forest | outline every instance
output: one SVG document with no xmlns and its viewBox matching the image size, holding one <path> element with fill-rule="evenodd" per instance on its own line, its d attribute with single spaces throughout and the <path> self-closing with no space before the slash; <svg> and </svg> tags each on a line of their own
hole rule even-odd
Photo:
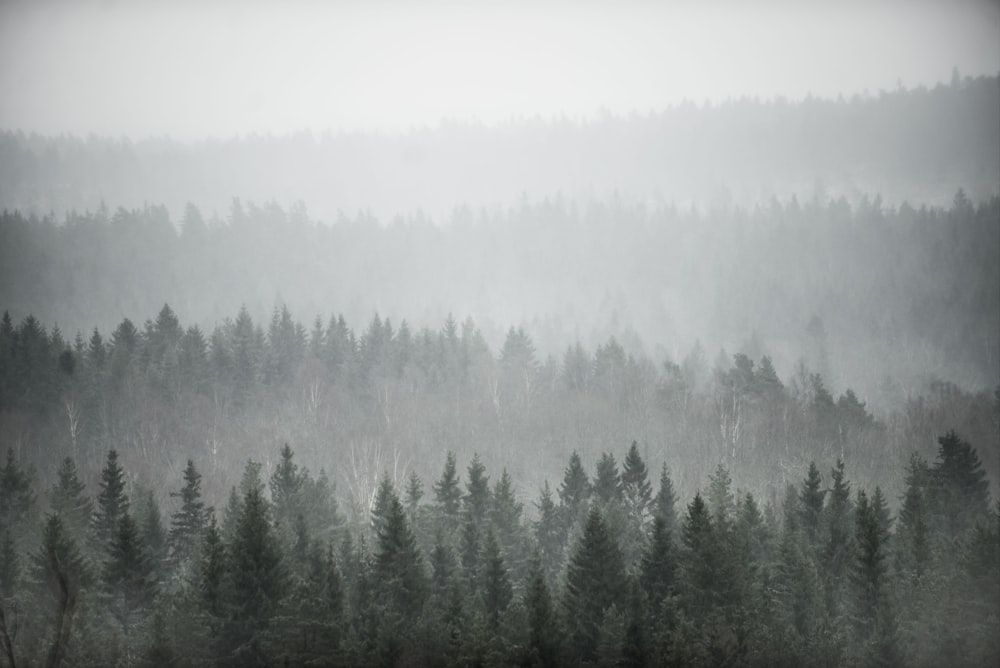
<svg viewBox="0 0 1000 668">
<path fill-rule="evenodd" d="M 416 331 L 376 316 L 357 334 L 340 315 L 307 327 L 277 307 L 265 330 L 244 309 L 209 333 L 182 324 L 168 304 L 140 328 L 125 318 L 110 334 L 68 339 L 29 316 L 16 324 L 6 312 L 0 324 L 0 426 L 8 447 L 0 478 L 3 557 L 0 638 L 8 664 L 91 665 L 986 665 L 1000 656 L 1000 510 L 986 472 L 999 469 L 1000 391 L 971 393 L 941 381 L 877 419 L 850 388 L 836 397 L 802 361 L 795 375 L 783 383 L 768 356 L 719 358 L 711 369 L 698 348 L 679 362 L 631 356 L 613 338 L 591 351 L 576 343 L 559 359 L 537 360 L 530 334 L 512 326 L 495 355 L 470 318 Z"/>
<path fill-rule="evenodd" d="M 1000 665 L 1000 76 L 1000 7 L 995 2 L 907 3 L 623 3 L 285 2 L 84 2 L 0 3 L 0 668 L 365 667 L 995 667 Z"/>
</svg>

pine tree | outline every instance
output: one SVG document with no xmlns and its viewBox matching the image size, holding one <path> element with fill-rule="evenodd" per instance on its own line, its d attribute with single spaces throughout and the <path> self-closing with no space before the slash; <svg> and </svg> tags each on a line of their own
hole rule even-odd
<svg viewBox="0 0 1000 668">
<path fill-rule="evenodd" d="M 597 638 L 606 612 L 611 606 L 622 603 L 626 582 L 622 554 L 604 521 L 599 509 L 595 506 L 589 513 L 584 531 L 575 548 L 567 567 L 563 606 L 570 636 L 570 644 L 583 660 L 594 659 L 597 649 Z"/>
<path fill-rule="evenodd" d="M 904 569 L 919 578 L 923 576 L 929 565 L 931 555 L 928 528 L 929 517 L 928 498 L 928 490 L 931 474 L 926 460 L 914 453 L 906 469 L 905 488 L 902 505 L 899 515 L 899 529 L 897 535 L 898 546 L 901 552 L 900 557 Z"/>
<path fill-rule="evenodd" d="M 378 535 L 378 550 L 375 557 L 375 575 L 384 596 L 393 603 L 395 609 L 409 616 L 414 616 L 418 613 L 426 592 L 427 585 L 423 571 L 422 559 L 417 546 L 415 537 L 407 522 L 404 509 L 394 492 L 389 500 L 385 522 Z"/>
<path fill-rule="evenodd" d="M 227 568 L 227 556 L 220 531 L 214 513 L 210 513 L 204 535 L 204 539 L 198 558 L 197 585 L 198 596 L 202 609 L 206 615 L 213 635 L 217 633 L 226 610 L 226 601 L 225 580 Z"/>
<path fill-rule="evenodd" d="M 631 517 L 639 519 L 639 525 L 645 525 L 652 500 L 652 487 L 648 480 L 648 474 L 646 466 L 638 452 L 637 443 L 633 441 L 624 461 L 621 479 L 621 485 L 627 511 Z"/>
<path fill-rule="evenodd" d="M 687 514 L 681 528 L 683 548 L 680 556 L 681 572 L 681 591 L 687 604 L 687 609 L 697 618 L 702 618 L 717 602 L 716 590 L 721 586 L 720 577 L 720 543 L 717 539 L 716 528 L 713 517 L 699 492 L 688 506 Z"/>
<path fill-rule="evenodd" d="M 168 567 L 168 547 L 167 534 L 163 527 L 159 507 L 151 490 L 147 492 L 143 501 L 142 513 L 139 518 L 140 536 L 149 559 L 152 575 L 154 582 L 163 582 L 166 578 Z"/>
<path fill-rule="evenodd" d="M 301 495 L 305 480 L 305 476 L 294 461 L 294 453 L 286 442 L 280 452 L 280 460 L 269 481 L 273 517 L 277 524 L 280 536 L 285 546 L 290 546 L 294 539 L 294 523 L 297 517 L 304 512 Z"/>
<path fill-rule="evenodd" d="M 184 484 L 179 492 L 171 493 L 171 497 L 178 497 L 181 501 L 181 508 L 172 515 L 169 537 L 173 563 L 178 567 L 182 567 L 194 558 L 205 531 L 209 513 L 201 498 L 201 475 L 196 469 L 192 460 L 188 459 L 183 475 Z"/>
<path fill-rule="evenodd" d="M 664 463 L 661 470 L 659 485 L 659 489 L 653 503 L 653 515 L 659 515 L 664 520 L 665 528 L 672 533 L 677 525 L 676 507 L 676 495 L 674 491 L 672 482 L 667 465 Z"/>
<path fill-rule="evenodd" d="M 495 632 L 499 629 L 501 616 L 511 602 L 513 595 L 513 591 L 508 572 L 495 535 L 493 531 L 488 530 L 482 556 L 483 567 L 482 584 L 483 597 L 488 625 Z"/>
<path fill-rule="evenodd" d="M 411 522 L 415 522 L 420 502 L 423 496 L 423 483 L 415 471 L 411 471 L 407 484 L 406 491 L 406 508 Z"/>
<path fill-rule="evenodd" d="M 661 608 L 663 601 L 672 594 L 675 587 L 675 583 L 677 560 L 674 549 L 672 536 L 662 516 L 656 515 L 653 521 L 651 537 L 648 545 L 643 552 L 640 563 L 640 580 L 648 598 L 650 607 L 653 611 L 658 612 Z"/>
<path fill-rule="evenodd" d="M 898 663 L 898 652 L 894 611 L 892 606 L 886 548 L 886 542 L 889 536 L 883 525 L 878 507 L 869 501 L 863 490 L 858 493 L 855 516 L 855 537 L 857 550 L 851 578 L 853 585 L 853 619 L 856 636 L 860 647 L 868 657 L 892 664 Z"/>
<path fill-rule="evenodd" d="M 729 471 L 720 463 L 714 474 L 709 477 L 708 506 L 711 513 L 712 522 L 722 527 L 732 522 L 735 510 L 735 498 L 732 491 L 732 481 Z"/>
<path fill-rule="evenodd" d="M 816 547 L 820 537 L 820 522 L 823 510 L 824 496 L 824 491 L 820 488 L 822 481 L 819 471 L 814 462 L 810 462 L 807 477 L 803 482 L 799 496 L 799 508 L 801 519 L 801 525 L 810 546 Z"/>
<path fill-rule="evenodd" d="M 38 601 L 48 608 L 53 623 L 52 644 L 47 654 L 46 666 L 58 666 L 66 654 L 73 628 L 73 620 L 77 607 L 81 590 L 89 585 L 90 569 L 72 537 L 65 529 L 61 517 L 52 513 L 47 519 L 43 530 L 41 547 L 31 558 L 29 574 L 38 591 Z"/>
<path fill-rule="evenodd" d="M 535 522 L 535 538 L 538 546 L 540 563 L 545 571 L 548 583 L 553 583 L 561 565 L 565 540 L 565 535 L 558 517 L 558 510 L 553 501 L 551 490 L 547 481 L 545 481 L 536 507 L 538 511 L 538 518 Z"/>
<path fill-rule="evenodd" d="M 531 665 L 546 667 L 558 666 L 561 649 L 561 630 L 547 582 L 544 569 L 537 555 L 532 560 L 524 596 L 524 606 L 527 612 L 529 631 L 529 648 L 532 660 Z"/>
<path fill-rule="evenodd" d="M 95 531 L 100 545 L 105 549 L 110 549 L 112 542 L 116 540 L 121 518 L 129 511 L 129 501 L 125 491 L 125 476 L 124 471 L 118 462 L 118 453 L 113 449 L 108 452 L 106 465 L 101 473 L 100 490 L 97 500 L 97 512 L 95 518 Z"/>
<path fill-rule="evenodd" d="M 50 507 L 53 513 L 59 515 L 62 519 L 65 529 L 71 534 L 78 545 L 84 544 L 93 514 L 93 503 L 84 493 L 85 485 L 79 480 L 75 463 L 71 458 L 67 457 L 62 461 L 57 474 L 57 482 L 50 490 L 49 495 Z"/>
<path fill-rule="evenodd" d="M 35 503 L 35 496 L 32 490 L 33 476 L 31 472 L 22 469 L 17 461 L 13 449 L 8 448 L 5 464 L 0 469 L 0 531 L 11 531 L 16 538 L 28 538 L 25 534 L 32 520 L 31 516 Z"/>
<path fill-rule="evenodd" d="M 457 472 L 455 454 L 449 450 L 446 457 L 446 463 L 440 480 L 434 484 L 435 502 L 439 512 L 449 522 L 454 521 L 458 516 L 461 505 L 461 494 Z"/>
<path fill-rule="evenodd" d="M 268 517 L 269 512 L 260 485 L 250 484 L 243 497 L 232 540 L 227 552 L 229 576 L 231 580 L 229 603 L 229 615 L 224 642 L 229 658 L 237 663 L 258 663 L 267 661 L 261 643 L 261 635 L 268 627 L 287 589 L 280 544 L 273 532 Z"/>
<path fill-rule="evenodd" d="M 610 453 L 603 453 L 597 465 L 593 491 L 596 496 L 604 503 L 622 500 L 622 482 L 614 456 Z"/>
<path fill-rule="evenodd" d="M 938 461 L 933 466 L 931 476 L 933 503 L 940 531 L 952 539 L 966 535 L 977 523 L 989 515 L 989 484 L 976 451 L 969 443 L 959 438 L 953 430 L 939 439 Z"/>
<path fill-rule="evenodd" d="M 131 654 L 131 643 L 130 634 L 133 627 L 141 621 L 142 614 L 157 592 L 151 560 L 142 539 L 138 527 L 127 510 L 120 517 L 117 531 L 112 542 L 109 557 L 104 565 L 102 581 L 112 614 L 121 627 L 125 638 L 126 657 Z"/>
<path fill-rule="evenodd" d="M 571 455 L 558 491 L 560 502 L 559 506 L 562 523 L 562 532 L 564 537 L 569 535 L 578 520 L 582 523 L 585 519 L 587 510 L 587 504 L 592 491 L 589 479 L 583 468 L 581 459 L 575 450 Z"/>
<path fill-rule="evenodd" d="M 468 468 L 468 479 L 466 483 L 466 493 L 463 499 L 464 508 L 467 515 L 473 519 L 480 527 L 486 519 L 490 503 L 490 496 L 489 479 L 485 472 L 485 467 L 476 453 Z"/>
</svg>

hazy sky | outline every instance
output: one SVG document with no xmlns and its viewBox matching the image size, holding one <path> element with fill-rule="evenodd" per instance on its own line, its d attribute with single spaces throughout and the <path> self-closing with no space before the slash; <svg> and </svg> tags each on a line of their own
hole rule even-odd
<svg viewBox="0 0 1000 668">
<path fill-rule="evenodd" d="M 493 123 L 524 115 L 592 117 L 604 111 L 619 113 L 659 109 L 687 98 L 698 102 L 750 95 L 800 98 L 808 94 L 828 96 L 948 81 L 954 65 L 965 75 L 996 74 L 1000 68 L 1000 5 L 995 1 L 922 2 L 540 3 L 300 2 L 289 4 L 126 2 L 74 3 L 0 1 L 0 128 L 42 132 L 188 138 L 305 130 L 399 130 L 455 118 Z"/>
</svg>

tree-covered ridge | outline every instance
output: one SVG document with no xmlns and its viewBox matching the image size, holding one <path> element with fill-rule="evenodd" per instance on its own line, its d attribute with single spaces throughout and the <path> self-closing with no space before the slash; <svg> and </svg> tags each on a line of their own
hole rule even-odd
<svg viewBox="0 0 1000 668">
<path fill-rule="evenodd" d="M 882 192 L 889 201 L 945 204 L 961 183 L 978 199 L 994 195 L 1000 175 L 1000 81 L 996 76 L 962 79 L 957 73 L 950 85 L 871 92 L 837 100 L 810 97 L 800 101 L 741 99 L 710 106 L 698 100 L 668 109 L 589 121 L 525 119 L 494 127 L 452 122 L 395 136 L 359 133 L 228 138 L 190 143 L 158 138 L 138 142 L 109 138 L 23 135 L 11 127 L 0 134 L 0 207 L 40 213 L 96 209 L 102 200 L 139 208 L 146 202 L 164 202 L 176 216 L 189 200 L 207 211 L 225 211 L 232 197 L 253 198 L 263 193 L 286 205 L 301 200 L 327 222 L 340 210 L 352 212 L 375 206 L 379 218 L 420 210 L 439 220 L 463 203 L 474 210 L 515 202 L 525 193 L 534 200 L 560 193 L 573 200 L 606 199 L 617 193 L 628 202 L 672 202 L 704 206 L 731 203 L 747 206 L 772 196 L 809 198 L 816 192 L 851 196 L 864 192 Z"/>
<path fill-rule="evenodd" d="M 224 219 L 207 219 L 193 206 L 177 222 L 161 206 L 73 213 L 60 222 L 8 212 L 0 215 L 0 304 L 19 320 L 31 314 L 48 326 L 57 321 L 69 334 L 98 325 L 106 334 L 126 317 L 156 312 L 166 300 L 190 323 L 209 329 L 245 304 L 253 318 L 267 317 L 274 305 L 284 303 L 300 319 L 339 310 L 351 324 L 368 321 L 375 309 L 418 327 L 438 327 L 449 311 L 472 314 L 492 347 L 502 345 L 508 322 L 525 326 L 542 354 L 561 354 L 571 332 L 591 351 L 614 335 L 633 354 L 645 345 L 679 359 L 698 339 L 712 354 L 720 348 L 747 353 L 756 362 L 765 352 L 786 375 L 801 357 L 837 389 L 848 385 L 883 408 L 916 391 L 931 376 L 976 389 L 994 386 L 1000 376 L 1000 198 L 974 203 L 959 190 L 949 208 L 884 207 L 877 197 L 852 207 L 844 199 L 776 202 L 749 210 L 719 208 L 704 212 L 632 205 L 620 200 L 584 206 L 559 198 L 502 210 L 459 211 L 450 225 L 438 227 L 416 218 L 383 227 L 365 213 L 324 226 L 309 218 L 303 209 L 233 202 Z"/>
<path fill-rule="evenodd" d="M 205 508 L 200 490 L 203 477 L 191 460 L 172 484 L 177 501 L 168 517 L 128 479 L 113 449 L 106 454 L 97 497 L 77 480 L 73 459 L 64 459 L 57 484 L 42 490 L 11 450 L 0 470 L 0 643 L 6 663 L 56 665 L 459 665 L 989 665 L 1000 659 L 1000 506 L 992 504 L 977 450 L 952 431 L 939 438 L 933 463 L 915 455 L 906 468 L 902 510 L 893 515 L 882 490 L 855 487 L 839 461 L 826 474 L 812 462 L 804 478 L 788 486 L 780 503 L 760 503 L 753 494 L 733 487 L 728 469 L 720 465 L 693 498 L 678 500 L 666 468 L 655 485 L 634 443 L 618 465 L 607 451 L 591 474 L 574 453 L 564 471 L 556 502 L 546 483 L 529 520 L 506 469 L 498 477 L 475 456 L 462 477 L 450 452 L 428 495 L 423 480 L 412 474 L 403 493 L 385 474 L 363 515 L 343 516 L 332 487 L 299 465 L 287 444 L 269 478 L 250 460 L 224 509 Z"/>
<path fill-rule="evenodd" d="M 271 471 L 277 464 L 271 453 L 274 442 L 295 442 L 300 456 L 315 472 L 323 468 L 350 498 L 348 507 L 362 513 L 377 492 L 377 476 L 387 468 L 401 490 L 411 471 L 426 479 L 429 464 L 446 448 L 467 459 L 479 451 L 486 466 L 509 470 L 522 490 L 538 488 L 575 451 L 598 464 L 601 498 L 621 485 L 632 507 L 646 506 L 650 491 L 637 483 L 636 456 L 650 460 L 653 472 L 672 461 L 685 461 L 677 491 L 690 494 L 720 461 L 735 473 L 737 483 L 764 498 L 779 498 L 788 479 L 811 460 L 845 459 L 853 476 L 866 486 L 881 485 L 895 497 L 902 489 L 895 472 L 912 451 L 930 459 L 938 435 L 957 423 L 982 447 L 987 472 L 997 470 L 999 451 L 996 427 L 1000 398 L 995 392 L 970 393 L 948 383 L 932 382 L 921 394 L 899 399 L 899 408 L 875 414 L 850 388 L 836 394 L 821 375 L 801 362 L 789 379 L 781 380 L 767 354 L 756 361 L 744 354 L 719 355 L 711 366 L 699 344 L 678 361 L 628 354 L 614 337 L 591 351 L 576 343 L 559 356 L 540 358 L 527 331 L 510 328 L 501 349 L 493 353 L 470 318 L 460 324 L 450 316 L 439 330 L 416 330 L 377 315 L 358 333 L 339 315 L 308 326 L 294 320 L 287 308 L 276 309 L 264 328 L 244 309 L 209 332 L 182 324 L 168 305 L 140 328 L 126 318 L 107 335 L 97 329 L 68 341 L 57 327 L 49 332 L 31 315 L 16 325 L 6 313 L 0 320 L 0 437 L 40 470 L 45 480 L 56 479 L 58 462 L 70 455 L 81 467 L 84 480 L 95 480 L 109 443 L 127 459 L 142 480 L 157 481 L 161 470 L 181 471 L 188 456 L 211 475 L 205 491 L 214 505 L 222 502 L 247 456 L 258 459 Z M 626 437 L 640 446 L 620 463 L 599 455 Z M 154 490 L 162 501 L 168 492 L 154 481 Z M 566 494 L 580 498 L 580 480 Z"/>
</svg>

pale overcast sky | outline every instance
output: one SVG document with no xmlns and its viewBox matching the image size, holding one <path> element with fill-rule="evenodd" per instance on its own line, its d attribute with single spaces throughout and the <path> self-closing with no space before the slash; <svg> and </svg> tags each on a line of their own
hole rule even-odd
<svg viewBox="0 0 1000 668">
<path fill-rule="evenodd" d="M 308 2 L 284 3 L 102 2 L 98 3 L 4 2 L 0 5 L 0 128 L 40 132 L 194 138 L 331 129 L 396 131 L 453 119 L 498 123 L 513 117 L 592 117 L 606 110 L 617 114 L 660 109 L 685 99 L 718 101 L 745 95 L 799 99 L 809 93 L 826 97 L 948 81 L 954 65 L 966 76 L 1000 72 L 1000 5 L 996 2 L 771 2 L 692 3 L 534 3 Z"/>
</svg>

